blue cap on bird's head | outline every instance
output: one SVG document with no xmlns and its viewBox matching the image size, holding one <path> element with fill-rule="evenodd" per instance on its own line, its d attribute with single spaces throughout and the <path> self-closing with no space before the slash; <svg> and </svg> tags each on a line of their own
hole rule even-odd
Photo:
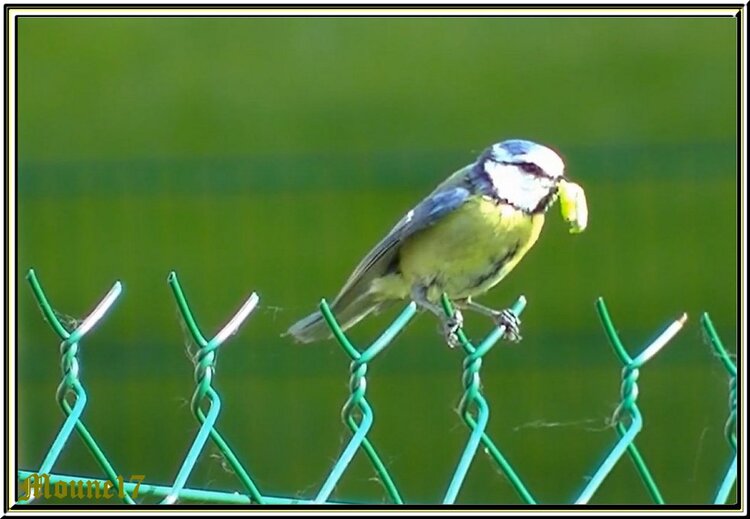
<svg viewBox="0 0 750 519">
<path fill-rule="evenodd" d="M 534 148 L 538 146 L 537 144 L 531 141 L 519 139 L 512 139 L 503 141 L 495 145 L 502 148 L 512 155 L 522 155 L 527 153 Z"/>
</svg>

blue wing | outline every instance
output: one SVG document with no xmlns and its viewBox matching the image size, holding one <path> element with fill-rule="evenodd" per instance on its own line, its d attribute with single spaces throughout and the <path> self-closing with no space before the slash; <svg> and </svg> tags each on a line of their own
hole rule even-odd
<svg viewBox="0 0 750 519">
<path fill-rule="evenodd" d="M 346 303 L 341 300 L 361 295 L 361 290 L 357 290 L 358 285 L 367 290 L 369 283 L 362 284 L 386 273 L 398 250 L 401 243 L 407 238 L 420 231 L 433 225 L 443 217 L 459 208 L 470 197 L 470 191 L 462 185 L 455 185 L 461 183 L 461 177 L 457 174 L 452 177 L 405 215 L 377 245 L 365 256 L 349 278 L 337 297 L 335 303 Z"/>
</svg>

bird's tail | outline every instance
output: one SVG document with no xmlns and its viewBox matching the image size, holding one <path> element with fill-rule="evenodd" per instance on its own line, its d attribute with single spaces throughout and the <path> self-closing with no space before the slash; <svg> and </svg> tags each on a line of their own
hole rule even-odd
<svg viewBox="0 0 750 519">
<path fill-rule="evenodd" d="M 381 310 L 387 302 L 378 300 L 372 292 L 366 292 L 350 302 L 336 301 L 331 306 L 332 311 L 342 329 L 346 330 L 371 313 Z M 320 311 L 316 311 L 292 325 L 284 335 L 292 335 L 298 342 L 307 343 L 332 337 L 332 333 Z"/>
</svg>

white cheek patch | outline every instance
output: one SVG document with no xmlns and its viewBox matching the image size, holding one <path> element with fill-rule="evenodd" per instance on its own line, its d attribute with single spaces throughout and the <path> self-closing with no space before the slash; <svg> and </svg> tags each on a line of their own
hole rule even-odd
<svg viewBox="0 0 750 519">
<path fill-rule="evenodd" d="M 555 186 L 555 181 L 549 178 L 537 176 L 525 172 L 513 165 L 506 165 L 492 161 L 486 161 L 484 165 L 485 171 L 489 177 L 498 196 L 516 207 L 529 212 L 533 211 Z"/>
</svg>

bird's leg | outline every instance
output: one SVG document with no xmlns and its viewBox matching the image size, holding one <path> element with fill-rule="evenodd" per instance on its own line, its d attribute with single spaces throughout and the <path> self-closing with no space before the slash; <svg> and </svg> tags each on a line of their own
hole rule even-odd
<svg viewBox="0 0 750 519">
<path fill-rule="evenodd" d="M 411 297 L 414 302 L 420 307 L 429 311 L 437 316 L 441 322 L 442 332 L 449 346 L 453 348 L 460 344 L 457 333 L 463 324 L 463 317 L 460 311 L 456 308 L 452 317 L 447 316 L 443 309 L 440 305 L 430 302 L 427 298 L 427 288 L 423 285 L 418 285 L 412 290 Z"/>
<path fill-rule="evenodd" d="M 504 338 L 512 342 L 519 342 L 521 338 L 519 331 L 521 321 L 510 309 L 498 310 L 493 309 L 475 302 L 470 297 L 454 301 L 455 307 L 475 311 L 483 315 L 490 317 L 497 326 L 505 326 Z"/>
</svg>

